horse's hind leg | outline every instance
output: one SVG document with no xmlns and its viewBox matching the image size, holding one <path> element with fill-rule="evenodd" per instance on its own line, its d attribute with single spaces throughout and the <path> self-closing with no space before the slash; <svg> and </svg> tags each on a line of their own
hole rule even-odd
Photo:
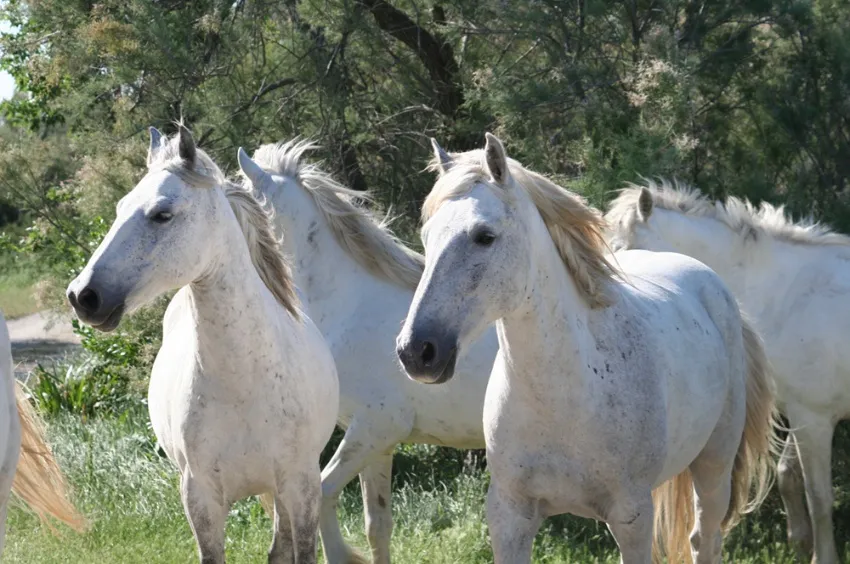
<svg viewBox="0 0 850 564">
<path fill-rule="evenodd" d="M 276 506 L 281 505 L 285 506 L 289 517 L 294 559 L 295 564 L 315 564 L 317 560 L 316 548 L 320 509 L 322 504 L 320 475 L 317 463 L 298 465 L 302 470 L 292 470 L 278 485 L 278 496 L 282 498 L 280 503 L 276 502 Z M 281 527 L 280 534 L 285 533 L 285 527 Z M 284 519 L 284 515 L 280 515 L 280 520 Z"/>
<path fill-rule="evenodd" d="M 371 547 L 374 564 L 390 564 L 390 540 L 393 526 L 391 508 L 392 452 L 379 455 L 378 459 L 360 473 L 362 494 L 364 503 L 367 536 Z"/>
<path fill-rule="evenodd" d="M 184 474 L 181 478 L 181 495 L 185 511 L 198 545 L 201 564 L 223 564 L 225 560 L 224 540 L 225 536 L 225 527 L 228 507 L 219 491 L 201 477 L 199 478 Z"/>
<path fill-rule="evenodd" d="M 729 509 L 732 485 L 732 470 L 734 462 L 734 451 L 730 457 L 718 459 L 704 452 L 690 466 L 694 486 L 696 522 L 690 537 L 694 564 L 715 564 L 721 562 L 722 544 L 721 524 Z"/>
<path fill-rule="evenodd" d="M 779 490 L 787 515 L 787 531 L 789 543 L 794 547 L 802 561 L 807 561 L 811 559 L 813 546 L 813 537 L 811 520 L 809 516 L 805 501 L 805 488 L 802 470 L 796 445 L 793 435 L 789 433 L 786 439 L 782 454 L 778 466 L 778 482 Z"/>
</svg>

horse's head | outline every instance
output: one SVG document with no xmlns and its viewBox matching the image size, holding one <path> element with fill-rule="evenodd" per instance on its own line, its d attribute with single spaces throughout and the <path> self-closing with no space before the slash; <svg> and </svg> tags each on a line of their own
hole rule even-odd
<svg viewBox="0 0 850 564">
<path fill-rule="evenodd" d="M 134 310 L 164 292 L 178 288 L 202 277 L 216 249 L 215 241 L 210 240 L 212 225 L 221 220 L 222 206 L 227 206 L 221 190 L 210 190 L 222 176 L 210 159 L 197 149 L 189 131 L 181 126 L 179 134 L 168 140 L 152 127 L 147 173 L 131 192 L 124 196 L 117 205 L 116 218 L 109 231 L 83 270 L 68 286 L 67 297 L 80 319 L 98 329 L 108 332 L 116 328 L 125 312 Z"/>
<path fill-rule="evenodd" d="M 656 220 L 659 214 L 652 215 L 655 207 L 653 192 L 648 187 L 633 187 L 622 191 L 619 197 L 612 203 L 606 216 L 608 223 L 608 237 L 612 250 L 642 249 L 659 251 L 666 250 L 672 250 L 671 245 L 665 242 Z"/>
<path fill-rule="evenodd" d="M 416 380 L 427 383 L 443 383 L 452 377 L 459 351 L 476 338 L 490 324 L 517 308 L 525 293 L 531 264 L 529 232 L 524 214 L 518 209 L 527 198 L 517 190 L 503 145 L 496 137 L 487 133 L 485 149 L 451 156 L 433 142 L 440 177 L 425 203 L 423 218 L 427 220 L 421 232 L 426 252 L 426 265 L 404 326 L 397 340 L 397 353 L 408 374 Z"/>
</svg>

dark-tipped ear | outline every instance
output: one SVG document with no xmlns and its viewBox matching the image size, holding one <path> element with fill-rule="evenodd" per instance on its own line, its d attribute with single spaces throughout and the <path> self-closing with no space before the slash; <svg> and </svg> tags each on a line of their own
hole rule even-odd
<svg viewBox="0 0 850 564">
<path fill-rule="evenodd" d="M 242 172 L 251 183 L 256 187 L 261 186 L 268 175 L 254 160 L 249 157 L 242 147 L 239 147 L 237 156 L 239 165 Z"/>
<path fill-rule="evenodd" d="M 638 216 L 641 221 L 647 221 L 651 214 L 654 206 L 653 196 L 650 190 L 645 187 L 642 187 L 638 199 Z"/>
<path fill-rule="evenodd" d="M 430 140 L 437 164 L 438 171 L 441 176 L 449 170 L 453 164 L 451 156 L 441 147 L 435 138 L 430 138 Z"/>
<path fill-rule="evenodd" d="M 160 149 L 162 145 L 162 134 L 154 127 L 149 127 L 150 141 L 149 150 L 147 160 L 148 167 L 152 163 L 154 159 L 156 154 Z"/>
<path fill-rule="evenodd" d="M 192 134 L 186 127 L 181 124 L 179 127 L 178 140 L 178 153 L 181 159 L 190 167 L 194 166 L 196 155 L 196 146 Z"/>
<path fill-rule="evenodd" d="M 486 142 L 485 147 L 485 162 L 488 170 L 492 178 L 496 183 L 505 184 L 510 177 L 510 173 L 508 167 L 507 156 L 502 142 L 496 137 L 489 133 L 485 133 Z"/>
</svg>

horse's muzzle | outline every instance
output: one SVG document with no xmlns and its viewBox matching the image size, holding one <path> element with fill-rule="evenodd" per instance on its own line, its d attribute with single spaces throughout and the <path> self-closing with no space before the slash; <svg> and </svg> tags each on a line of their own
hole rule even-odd
<svg viewBox="0 0 850 564">
<path fill-rule="evenodd" d="M 429 384 L 441 384 L 451 379 L 454 373 L 458 355 L 458 342 L 456 337 L 442 334 L 438 331 L 420 330 L 413 329 L 407 335 L 401 334 L 398 339 L 396 352 L 401 363 L 410 378 L 419 382 Z"/>
</svg>

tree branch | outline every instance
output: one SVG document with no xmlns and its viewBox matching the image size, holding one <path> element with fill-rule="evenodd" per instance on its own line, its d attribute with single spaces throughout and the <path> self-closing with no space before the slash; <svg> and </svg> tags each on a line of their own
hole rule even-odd
<svg viewBox="0 0 850 564">
<path fill-rule="evenodd" d="M 454 116 L 463 102 L 464 98 L 458 75 L 459 69 L 455 59 L 452 46 L 438 34 L 429 32 L 412 20 L 403 12 L 394 7 L 384 0 L 358 0 L 358 2 L 369 10 L 377 23 L 378 27 L 413 50 L 428 71 L 433 85 L 436 102 L 435 106 L 442 113 L 450 117 Z"/>
</svg>

